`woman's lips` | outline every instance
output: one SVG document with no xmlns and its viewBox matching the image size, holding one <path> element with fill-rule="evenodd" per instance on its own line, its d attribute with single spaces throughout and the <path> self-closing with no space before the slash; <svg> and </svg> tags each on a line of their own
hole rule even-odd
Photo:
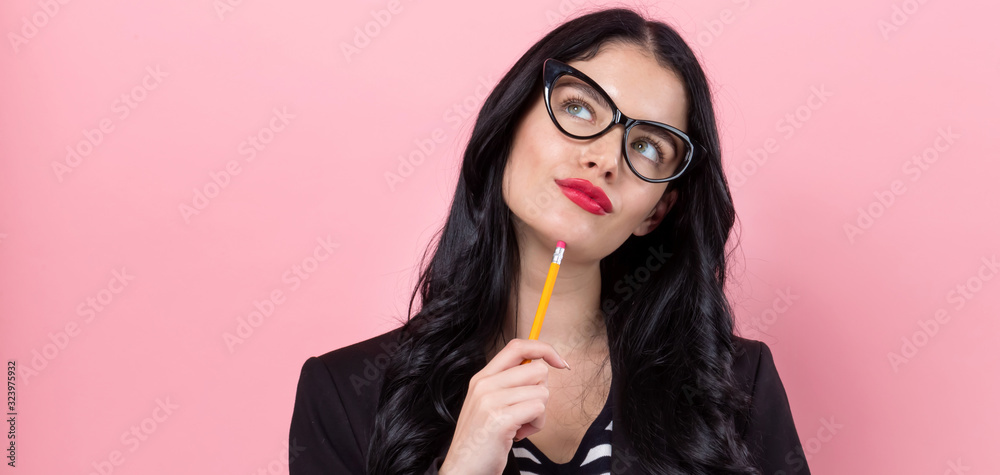
<svg viewBox="0 0 1000 475">
<path fill-rule="evenodd" d="M 606 214 L 612 210 L 612 205 L 606 194 L 600 188 L 593 185 L 587 180 L 575 178 L 569 178 L 569 179 L 555 180 L 560 189 L 564 194 L 568 198 L 582 208 L 596 215 L 602 215 Z"/>
</svg>

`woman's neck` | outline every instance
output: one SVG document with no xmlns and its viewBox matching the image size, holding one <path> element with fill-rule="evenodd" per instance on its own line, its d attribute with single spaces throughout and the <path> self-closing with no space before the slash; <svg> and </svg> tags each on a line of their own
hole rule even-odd
<svg viewBox="0 0 1000 475">
<path fill-rule="evenodd" d="M 600 353 L 607 352 L 607 332 L 603 313 L 600 309 L 601 281 L 599 262 L 580 263 L 564 256 L 546 312 L 538 340 L 552 344 L 557 352 L 569 360 L 567 355 Z M 513 290 L 503 328 L 503 338 L 488 356 L 492 357 L 505 343 L 513 338 L 528 339 L 551 262 L 554 249 L 544 250 L 539 247 L 531 247 L 522 250 L 519 286 Z"/>
</svg>

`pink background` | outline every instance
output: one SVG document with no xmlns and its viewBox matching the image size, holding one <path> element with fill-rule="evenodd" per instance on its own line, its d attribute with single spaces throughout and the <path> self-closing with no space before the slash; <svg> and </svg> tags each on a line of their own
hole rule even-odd
<svg viewBox="0 0 1000 475">
<path fill-rule="evenodd" d="M 526 49 L 568 15 L 604 4 L 590 1 L 428 2 L 386 2 L 305 2 L 217 1 L 47 3 L 21 0 L 0 5 L 2 85 L 0 89 L 0 355 L 22 370 L 17 387 L 19 473 L 214 473 L 287 472 L 287 435 L 298 372 L 305 359 L 395 328 L 406 307 L 423 248 L 443 221 L 455 185 L 461 150 L 485 93 Z M 829 2 L 690 0 L 644 4 L 647 12 L 676 26 L 698 53 L 715 90 L 725 159 L 734 193 L 743 243 L 733 266 L 731 293 L 742 333 L 771 346 L 813 473 L 998 473 L 998 288 L 997 269 L 984 265 L 1000 253 L 997 135 L 998 8 L 986 3 L 898 0 Z M 279 302 L 242 342 L 227 344 L 226 337 L 276 290 Z M 348 57 L 341 49 L 367 27 L 375 36 Z M 268 142 L 248 154 L 249 136 Z M 82 156 L 67 163 L 67 147 L 76 147 Z M 372 10 L 390 21 L 377 29 Z M 297 283 L 285 275 L 305 265 Z M 197 202 L 195 189 L 213 196 Z M 102 311 L 85 309 L 92 298 Z"/>
</svg>

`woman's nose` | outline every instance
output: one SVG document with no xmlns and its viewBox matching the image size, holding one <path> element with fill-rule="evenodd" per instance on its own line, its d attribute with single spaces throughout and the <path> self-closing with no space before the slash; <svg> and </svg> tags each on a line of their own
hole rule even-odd
<svg viewBox="0 0 1000 475">
<path fill-rule="evenodd" d="M 584 157 L 586 161 L 585 165 L 589 168 L 598 168 L 601 174 L 609 179 L 613 179 L 619 172 L 625 158 L 622 155 L 622 145 L 624 129 L 621 125 L 617 125 L 602 135 L 593 139 L 588 145 L 584 153 Z"/>
</svg>

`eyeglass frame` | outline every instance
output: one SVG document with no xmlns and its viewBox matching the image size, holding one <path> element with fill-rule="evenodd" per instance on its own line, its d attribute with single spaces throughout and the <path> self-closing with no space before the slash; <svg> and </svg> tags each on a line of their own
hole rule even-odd
<svg viewBox="0 0 1000 475">
<path fill-rule="evenodd" d="M 671 125 L 655 121 L 636 119 L 626 116 L 611 99 L 605 91 L 595 81 L 585 74 L 569 65 L 553 58 L 548 58 L 543 63 L 543 95 L 546 108 L 551 119 L 559 131 L 572 138 L 584 140 L 598 137 L 605 134 L 615 126 L 622 123 L 625 128 L 622 141 L 622 151 L 626 162 L 635 175 L 646 182 L 655 183 L 669 182 L 677 179 L 686 171 L 693 159 L 695 145 L 686 133 Z M 607 102 L 611 106 L 613 117 L 611 121 L 603 130 L 588 136 L 579 136 L 566 131 L 559 123 L 555 116 L 550 103 L 551 90 L 556 80 L 565 75 L 570 75 L 581 80 L 595 89 Z M 664 128 L 680 137 L 687 144 L 687 151 L 680 169 L 670 177 L 663 179 L 655 179 L 647 178 L 637 171 L 631 162 L 628 151 L 628 137 L 630 131 L 635 125 L 648 124 Z"/>
</svg>

